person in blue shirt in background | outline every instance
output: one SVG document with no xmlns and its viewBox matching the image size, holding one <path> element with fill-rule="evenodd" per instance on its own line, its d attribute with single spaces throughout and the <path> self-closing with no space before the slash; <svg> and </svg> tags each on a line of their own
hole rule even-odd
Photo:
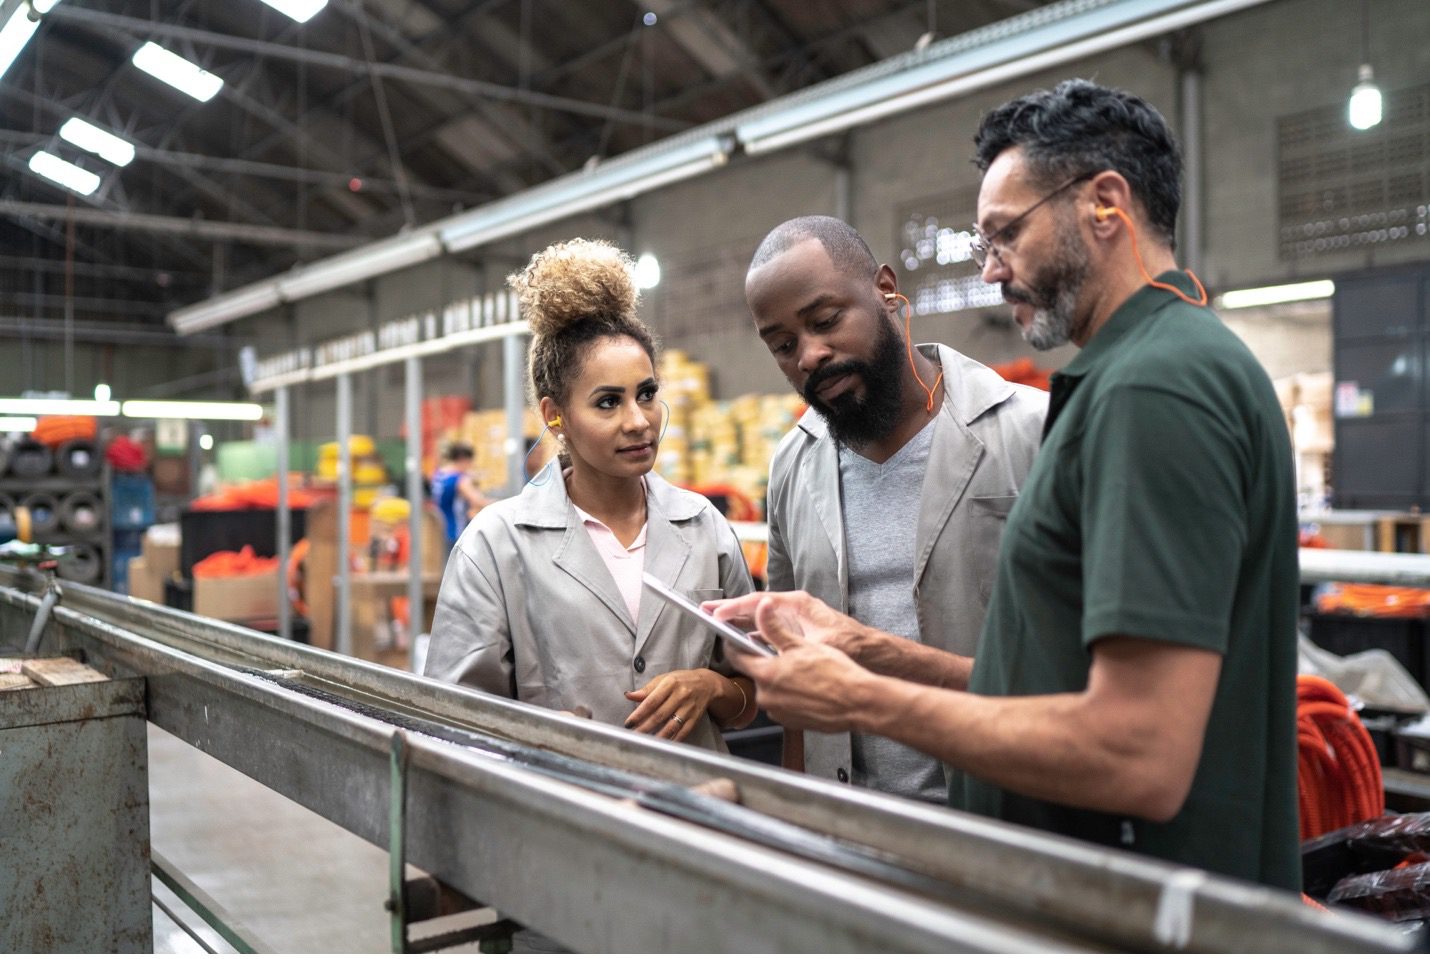
<svg viewBox="0 0 1430 959">
<path fill-rule="evenodd" d="M 475 452 L 469 444 L 459 441 L 451 444 L 446 450 L 443 463 L 432 475 L 431 495 L 442 514 L 449 547 L 454 543 L 474 515 L 495 500 L 484 495 L 470 474 Z"/>
</svg>

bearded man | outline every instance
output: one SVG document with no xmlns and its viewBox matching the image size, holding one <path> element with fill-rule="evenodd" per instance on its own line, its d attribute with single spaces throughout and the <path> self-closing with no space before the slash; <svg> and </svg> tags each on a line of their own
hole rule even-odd
<svg viewBox="0 0 1430 959">
<path fill-rule="evenodd" d="M 805 216 L 779 225 L 761 242 L 747 274 L 746 294 L 759 334 L 788 380 L 811 406 L 773 457 L 768 496 L 770 590 L 804 590 L 865 624 L 951 652 L 971 656 L 986 612 L 1003 525 L 1036 454 L 1048 397 L 1041 390 L 1009 384 L 991 370 L 944 345 L 928 344 L 911 351 L 900 320 L 901 298 L 893 269 L 877 262 L 863 238 L 850 225 L 829 216 Z M 887 737 L 854 732 L 808 733 L 788 762 L 814 774 L 927 802 L 946 802 L 949 773 L 938 760 Z"/>
<path fill-rule="evenodd" d="M 1043 348 L 1074 342 L 1082 352 L 1054 377 L 1042 447 L 1007 523 L 993 596 L 973 661 L 858 624 L 804 594 L 755 595 L 718 604 L 717 615 L 755 625 L 782 653 L 768 660 L 736 655 L 736 667 L 756 681 L 760 705 L 786 725 L 888 736 L 958 768 L 948 799 L 956 808 L 1291 890 L 1299 890 L 1295 689 L 1298 577 L 1295 504 L 1289 438 L 1275 393 L 1262 366 L 1208 308 L 1202 284 L 1174 267 L 1173 238 L 1180 197 L 1180 153 L 1164 118 L 1140 97 L 1081 80 L 1012 100 L 984 118 L 975 141 L 982 178 L 974 254 L 986 282 L 999 284 L 1028 340 Z"/>
</svg>

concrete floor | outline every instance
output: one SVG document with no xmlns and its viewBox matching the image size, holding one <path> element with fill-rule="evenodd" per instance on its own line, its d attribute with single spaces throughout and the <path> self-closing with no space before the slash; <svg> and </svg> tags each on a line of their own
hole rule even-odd
<svg viewBox="0 0 1430 959">
<path fill-rule="evenodd" d="M 367 843 L 150 724 L 149 735 L 151 847 L 251 933 L 262 951 L 293 953 L 390 952 L 390 932 L 383 904 L 387 897 L 388 857 L 386 851 Z M 201 946 L 155 906 L 155 953 L 204 952 Z M 193 915 L 156 879 L 157 895 L 184 918 Z M 220 941 L 211 945 L 230 952 Z"/>
</svg>

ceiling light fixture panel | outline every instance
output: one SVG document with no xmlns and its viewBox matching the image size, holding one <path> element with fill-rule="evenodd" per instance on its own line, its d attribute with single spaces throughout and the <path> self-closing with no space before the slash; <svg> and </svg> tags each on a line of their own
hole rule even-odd
<svg viewBox="0 0 1430 959">
<path fill-rule="evenodd" d="M 201 102 L 206 102 L 214 97 L 223 86 L 223 79 L 205 70 L 188 60 L 150 41 L 137 49 L 132 58 L 134 65 L 158 79 Z"/>
<path fill-rule="evenodd" d="M 135 148 L 133 144 L 78 117 L 73 117 L 60 126 L 59 133 L 61 138 L 120 167 L 127 166 L 135 157 Z"/>
<path fill-rule="evenodd" d="M 329 0 L 261 0 L 264 4 L 282 13 L 299 23 L 305 23 L 326 6 Z"/>
<path fill-rule="evenodd" d="M 95 174 L 44 150 L 36 152 L 31 158 L 28 165 L 33 172 L 82 196 L 89 196 L 100 186 L 101 178 Z"/>
</svg>

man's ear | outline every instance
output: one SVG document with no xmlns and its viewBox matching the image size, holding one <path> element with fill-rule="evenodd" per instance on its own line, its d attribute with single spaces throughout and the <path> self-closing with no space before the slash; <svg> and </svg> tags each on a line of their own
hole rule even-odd
<svg viewBox="0 0 1430 959">
<path fill-rule="evenodd" d="M 1141 210 L 1136 206 L 1129 184 L 1119 172 L 1108 170 L 1097 175 L 1091 182 L 1091 208 L 1088 213 L 1095 232 L 1112 234 L 1122 227 L 1115 211 L 1119 209 L 1131 216 L 1136 216 Z"/>
<path fill-rule="evenodd" d="M 896 275 L 890 265 L 884 264 L 879 267 L 875 277 L 875 287 L 882 301 L 887 305 L 897 306 L 898 284 Z"/>
</svg>

